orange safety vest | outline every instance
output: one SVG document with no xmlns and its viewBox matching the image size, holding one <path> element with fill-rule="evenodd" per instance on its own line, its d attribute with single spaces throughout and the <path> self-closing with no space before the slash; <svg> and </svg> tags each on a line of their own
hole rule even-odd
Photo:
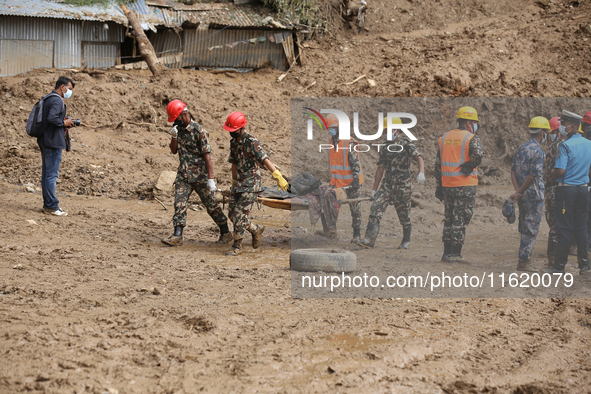
<svg viewBox="0 0 591 394">
<path fill-rule="evenodd" d="M 330 150 L 329 156 L 331 177 L 330 184 L 338 188 L 348 186 L 353 180 L 354 176 L 349 164 L 348 156 L 350 143 L 351 140 L 340 140 L 337 146 Z M 362 170 L 360 168 L 359 179 L 360 186 L 364 182 L 364 178 Z M 329 144 L 332 144 L 332 140 L 329 140 Z M 357 152 L 358 157 L 359 159 L 359 152 Z"/>
<path fill-rule="evenodd" d="M 470 161 L 469 152 L 469 142 L 475 136 L 468 131 L 455 129 L 443 135 L 439 140 L 439 146 L 441 162 L 442 187 L 456 187 L 478 185 L 477 168 L 474 168 L 473 172 L 469 175 L 465 175 L 460 172 L 461 164 Z"/>
</svg>

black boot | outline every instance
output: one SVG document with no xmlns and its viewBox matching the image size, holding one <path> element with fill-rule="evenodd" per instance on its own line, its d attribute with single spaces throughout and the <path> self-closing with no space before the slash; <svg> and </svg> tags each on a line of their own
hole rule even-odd
<svg viewBox="0 0 591 394">
<path fill-rule="evenodd" d="M 548 268 L 550 268 L 554 265 L 555 259 L 557 242 L 549 240 L 548 242 L 547 249 L 548 264 Z"/>
<path fill-rule="evenodd" d="M 183 237 L 182 235 L 184 227 L 182 226 L 175 226 L 173 235 L 170 237 L 166 239 L 162 239 L 161 241 L 165 244 L 171 246 L 181 246 L 183 243 Z"/>
<path fill-rule="evenodd" d="M 358 243 L 359 241 L 361 236 L 361 232 L 360 228 L 353 228 L 353 237 L 350 242 L 353 243 Z"/>
<path fill-rule="evenodd" d="M 412 226 L 410 224 L 408 227 L 404 227 L 403 230 L 403 238 L 398 248 L 399 249 L 405 249 L 405 250 L 409 249 L 410 243 L 410 239 Z"/>
<path fill-rule="evenodd" d="M 442 262 L 448 262 L 448 263 L 452 262 L 451 259 L 451 254 L 452 244 L 449 242 L 445 242 L 444 245 L 444 252 L 441 259 Z"/>
<path fill-rule="evenodd" d="M 580 244 L 578 245 L 577 246 L 577 252 L 579 272 L 580 275 L 586 275 L 590 270 L 589 262 L 588 257 L 588 249 L 586 244 Z"/>
<path fill-rule="evenodd" d="M 373 248 L 379 232 L 380 225 L 375 223 L 370 222 L 367 227 L 365 235 L 365 239 L 355 242 L 359 245 L 366 248 Z"/>
<path fill-rule="evenodd" d="M 568 258 L 569 253 L 570 245 L 566 244 L 557 243 L 555 258 L 555 262 L 553 267 L 549 268 L 544 271 L 546 273 L 565 273 L 565 268 Z"/>
</svg>

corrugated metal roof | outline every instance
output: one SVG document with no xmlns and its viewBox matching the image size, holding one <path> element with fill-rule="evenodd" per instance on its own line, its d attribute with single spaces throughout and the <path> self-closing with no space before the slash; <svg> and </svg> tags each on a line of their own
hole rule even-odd
<svg viewBox="0 0 591 394">
<path fill-rule="evenodd" d="M 183 23 L 188 22 L 194 25 L 199 25 L 201 29 L 224 27 L 226 26 L 243 28 L 252 27 L 266 28 L 268 26 L 261 21 L 269 15 L 268 10 L 260 6 L 227 4 L 224 9 L 218 9 L 191 11 L 178 10 L 168 7 L 159 7 L 146 5 L 145 0 L 138 0 L 125 6 L 137 13 L 142 22 L 171 27 L 181 27 Z"/>
<path fill-rule="evenodd" d="M 276 69 L 287 70 L 289 65 L 285 55 L 283 45 L 270 41 L 266 36 L 275 34 L 267 30 L 228 29 L 215 34 L 207 31 L 192 29 L 187 29 L 183 31 L 185 44 L 182 67 L 199 66 L 217 67 L 260 68 L 270 61 Z M 258 41 L 253 44 L 243 42 L 258 37 L 265 38 L 263 42 Z M 235 45 L 227 45 L 242 42 Z"/>
<path fill-rule="evenodd" d="M 127 25 L 127 18 L 119 6 L 111 4 L 107 7 L 99 6 L 83 6 L 79 7 L 45 0 L 2 0 L 0 3 L 0 15 L 6 15 L 53 18 L 85 20 L 94 21 L 112 21 Z"/>
<path fill-rule="evenodd" d="M 265 17 L 269 15 L 269 11 L 261 6 L 228 4 L 224 9 L 218 9 L 191 11 L 176 10 L 170 7 L 162 7 L 148 6 L 144 0 L 137 0 L 125 6 L 135 12 L 142 23 L 154 26 L 164 26 L 174 28 L 178 28 L 186 22 L 196 25 L 201 29 L 226 27 L 243 28 L 254 27 L 268 29 L 273 29 L 262 22 Z M 1 0 L 0 5 L 0 15 L 5 15 L 56 18 L 96 21 L 113 21 L 127 26 L 128 20 L 119 5 L 111 4 L 106 7 L 100 6 L 84 6 L 80 7 L 43 0 Z"/>
</svg>

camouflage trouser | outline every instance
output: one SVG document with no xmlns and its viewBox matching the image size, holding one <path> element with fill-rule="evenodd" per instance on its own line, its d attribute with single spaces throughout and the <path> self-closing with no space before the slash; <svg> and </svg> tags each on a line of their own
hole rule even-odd
<svg viewBox="0 0 591 394">
<path fill-rule="evenodd" d="M 541 221 L 544 202 L 542 201 L 522 201 L 520 200 L 518 204 L 519 208 L 519 218 L 518 229 L 521 235 L 521 241 L 519 251 L 519 261 L 528 261 L 531 257 Z"/>
<path fill-rule="evenodd" d="M 546 210 L 545 215 L 546 220 L 549 227 L 549 241 L 557 242 L 557 231 L 554 213 L 555 198 L 556 186 L 546 186 L 544 198 Z"/>
<path fill-rule="evenodd" d="M 476 186 L 463 186 L 461 187 L 443 187 L 445 214 L 442 241 L 445 243 L 449 243 L 463 245 L 465 238 L 466 227 L 472 218 L 476 192 Z"/>
<path fill-rule="evenodd" d="M 229 219 L 233 222 L 234 232 L 234 240 L 240 240 L 244 238 L 245 230 L 247 230 L 252 233 L 258 227 L 250 222 L 249 217 L 251 211 L 254 204 L 257 200 L 258 194 L 257 192 L 244 192 L 242 193 L 233 193 L 230 198 L 229 205 Z"/>
<path fill-rule="evenodd" d="M 173 218 L 173 222 L 174 226 L 186 227 L 186 218 L 189 198 L 193 190 L 198 194 L 208 213 L 219 227 L 227 224 L 227 217 L 223 212 L 221 207 L 214 195 L 207 186 L 207 183 L 188 183 L 177 179 L 175 183 L 175 201 L 174 206 L 175 212 Z"/>
<path fill-rule="evenodd" d="M 394 205 L 400 222 L 403 228 L 411 225 L 410 217 L 411 205 L 411 199 L 412 187 L 401 187 L 390 191 L 380 188 L 376 193 L 374 202 L 372 204 L 369 219 L 370 223 L 380 224 L 382 218 L 386 209 L 390 205 Z"/>
<path fill-rule="evenodd" d="M 361 207 L 360 203 L 355 203 L 353 204 L 349 204 L 352 220 L 352 229 L 361 229 L 362 223 L 361 211 Z M 350 188 L 346 189 L 345 188 L 347 199 L 355 199 L 361 197 L 360 188 Z"/>
</svg>

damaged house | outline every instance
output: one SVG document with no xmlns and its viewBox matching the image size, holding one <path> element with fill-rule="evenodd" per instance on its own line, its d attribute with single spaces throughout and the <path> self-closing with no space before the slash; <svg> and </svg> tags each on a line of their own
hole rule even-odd
<svg viewBox="0 0 591 394">
<path fill-rule="evenodd" d="M 173 68 L 184 67 L 211 67 L 260 68 L 269 64 L 280 70 L 287 70 L 297 57 L 296 35 L 294 30 L 271 19 L 264 7 L 247 4 L 219 3 L 199 3 L 187 5 L 167 0 L 137 0 L 126 4 L 127 8 L 136 13 L 158 56 L 166 66 Z M 38 68 L 104 68 L 141 61 L 135 42 L 128 34 L 128 21 L 123 11 L 118 5 L 100 6 L 74 6 L 62 3 L 43 0 L 1 0 L 0 5 L 0 76 L 14 75 Z"/>
</svg>

